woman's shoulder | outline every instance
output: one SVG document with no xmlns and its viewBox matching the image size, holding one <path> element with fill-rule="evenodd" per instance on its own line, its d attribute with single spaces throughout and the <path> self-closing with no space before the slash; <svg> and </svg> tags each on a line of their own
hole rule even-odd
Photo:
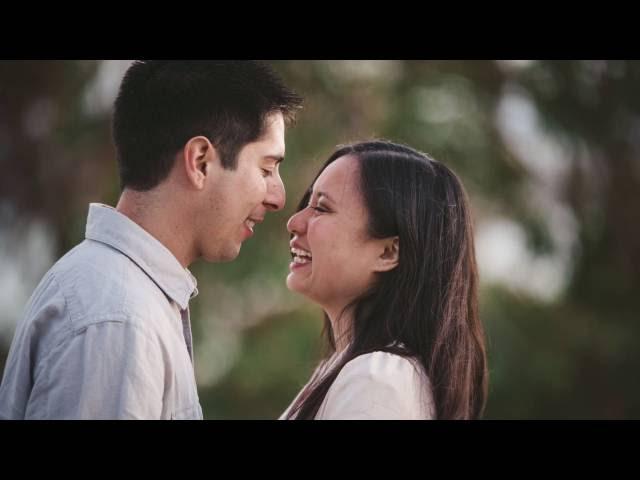
<svg viewBox="0 0 640 480">
<path fill-rule="evenodd" d="M 358 385 L 368 390 L 383 391 L 394 391 L 405 397 L 420 396 L 426 392 L 431 393 L 431 386 L 425 370 L 416 358 L 382 351 L 376 351 L 360 355 L 346 363 L 337 376 L 335 383 L 347 388 Z"/>
<path fill-rule="evenodd" d="M 345 364 L 336 378 L 326 397 L 326 408 L 320 411 L 321 418 L 360 418 L 360 414 L 375 418 L 433 418 L 431 394 L 429 382 L 423 368 L 414 358 L 381 351 L 359 355 Z"/>
<path fill-rule="evenodd" d="M 356 357 L 345 364 L 340 374 L 344 376 L 361 376 L 366 377 L 372 380 L 393 384 L 401 382 L 421 380 L 426 376 L 422 367 L 416 359 L 412 357 L 408 357 L 393 353 L 381 351 L 375 351 L 369 353 L 363 354 Z"/>
</svg>

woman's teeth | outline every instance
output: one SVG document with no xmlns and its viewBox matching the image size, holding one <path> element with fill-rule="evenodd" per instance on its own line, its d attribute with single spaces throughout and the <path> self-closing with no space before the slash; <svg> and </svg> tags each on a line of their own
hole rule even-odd
<svg viewBox="0 0 640 480">
<path fill-rule="evenodd" d="M 310 252 L 297 248 L 291 248 L 291 253 L 293 257 L 293 263 L 304 264 L 311 262 L 312 256 Z"/>
</svg>

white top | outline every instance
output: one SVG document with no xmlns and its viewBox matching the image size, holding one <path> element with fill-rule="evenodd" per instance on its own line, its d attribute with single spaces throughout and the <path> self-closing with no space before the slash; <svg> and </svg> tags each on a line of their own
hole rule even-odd
<svg viewBox="0 0 640 480">
<path fill-rule="evenodd" d="M 389 353 L 377 351 L 359 356 L 347 363 L 340 372 L 329 389 L 315 419 L 344 420 L 420 420 L 435 419 L 435 412 L 430 383 L 420 364 L 416 360 Z M 324 372 L 337 361 L 339 355 L 334 355 L 316 369 L 308 384 L 312 382 L 319 373 Z M 300 394 L 292 403 L 279 419 L 284 419 Z"/>
</svg>

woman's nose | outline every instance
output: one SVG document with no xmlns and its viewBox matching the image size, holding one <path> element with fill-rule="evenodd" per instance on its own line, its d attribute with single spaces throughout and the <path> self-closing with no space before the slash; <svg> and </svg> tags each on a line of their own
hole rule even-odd
<svg viewBox="0 0 640 480">
<path fill-rule="evenodd" d="M 287 223 L 287 228 L 290 233 L 297 234 L 303 234 L 306 230 L 306 218 L 304 213 L 308 209 L 304 209 L 291 216 Z"/>
</svg>

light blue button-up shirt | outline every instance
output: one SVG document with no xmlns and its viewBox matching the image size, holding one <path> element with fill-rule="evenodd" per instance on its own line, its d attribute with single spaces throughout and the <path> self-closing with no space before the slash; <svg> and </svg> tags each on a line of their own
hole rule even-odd
<svg viewBox="0 0 640 480">
<path fill-rule="evenodd" d="M 86 228 L 86 239 L 60 259 L 46 274 L 28 302 L 24 316 L 18 324 L 6 364 L 0 391 L 0 418 L 9 419 L 203 419 L 195 381 L 188 302 L 197 293 L 196 280 L 161 243 L 129 218 L 108 206 L 91 203 Z"/>
</svg>

